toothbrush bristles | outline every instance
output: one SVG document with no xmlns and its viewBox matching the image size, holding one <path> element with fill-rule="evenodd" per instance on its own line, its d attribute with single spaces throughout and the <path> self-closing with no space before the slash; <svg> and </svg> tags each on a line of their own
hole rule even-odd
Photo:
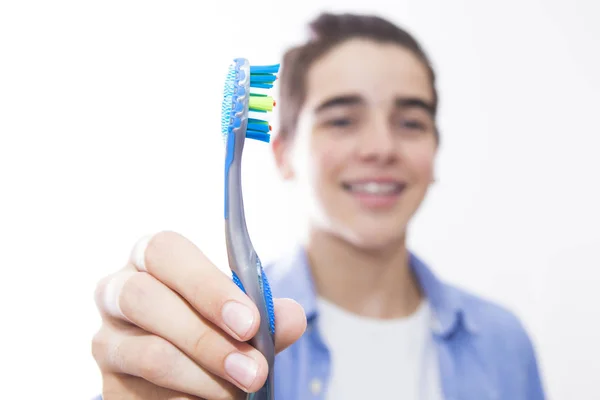
<svg viewBox="0 0 600 400">
<path fill-rule="evenodd" d="M 276 105 L 276 101 L 268 94 L 273 87 L 274 82 L 278 79 L 277 74 L 281 65 L 277 64 L 276 65 L 254 66 L 250 66 L 250 85 L 251 91 L 248 99 L 249 117 L 246 135 L 249 138 L 267 142 L 270 142 L 270 134 L 272 127 L 268 122 L 269 114 Z"/>
</svg>

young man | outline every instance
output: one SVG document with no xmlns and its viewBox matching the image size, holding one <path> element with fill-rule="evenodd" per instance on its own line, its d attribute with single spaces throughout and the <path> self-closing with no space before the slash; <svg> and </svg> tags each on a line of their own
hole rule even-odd
<svg viewBox="0 0 600 400">
<path fill-rule="evenodd" d="M 520 322 L 510 311 L 439 281 L 425 264 L 406 248 L 407 225 L 418 209 L 432 181 L 439 138 L 435 121 L 437 102 L 434 73 L 424 52 L 409 34 L 384 19 L 369 16 L 324 14 L 312 23 L 313 37 L 307 44 L 287 51 L 281 75 L 280 131 L 272 146 L 282 177 L 296 182 L 307 201 L 306 241 L 300 244 L 297 252 L 267 269 L 274 295 L 277 325 L 276 398 L 288 400 L 322 399 L 539 400 L 544 398 L 533 347 Z M 250 300 L 190 242 L 176 233 L 163 232 L 136 244 L 129 266 L 99 283 L 97 296 L 104 323 L 94 340 L 94 355 L 102 371 L 104 399 L 234 399 L 261 388 L 268 370 L 263 356 L 245 342 L 258 330 L 258 312 Z"/>
</svg>

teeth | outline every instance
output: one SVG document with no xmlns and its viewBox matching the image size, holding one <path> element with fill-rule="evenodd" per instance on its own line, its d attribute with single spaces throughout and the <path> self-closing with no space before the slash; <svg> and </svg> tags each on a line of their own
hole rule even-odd
<svg viewBox="0 0 600 400">
<path fill-rule="evenodd" d="M 357 192 L 361 192 L 371 194 L 390 194 L 399 192 L 402 188 L 401 184 L 395 183 L 387 183 L 369 182 L 364 183 L 354 184 L 348 184 L 347 187 L 350 191 Z"/>
</svg>

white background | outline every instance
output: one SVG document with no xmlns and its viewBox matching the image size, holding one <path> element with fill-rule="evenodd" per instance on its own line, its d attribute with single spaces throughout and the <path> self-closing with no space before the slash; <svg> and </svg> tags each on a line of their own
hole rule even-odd
<svg viewBox="0 0 600 400">
<path fill-rule="evenodd" d="M 436 184 L 412 227 L 411 246 L 444 278 L 507 305 L 522 317 L 536 344 L 548 392 L 553 399 L 600 399 L 598 380 L 600 369 L 600 250 L 599 137 L 598 118 L 600 83 L 598 1 L 509 1 L 443 0 L 254 2 L 146 1 L 14 1 L 0 3 L 0 232 L 1 398 L 86 399 L 100 391 L 100 377 L 90 354 L 90 340 L 99 324 L 92 298 L 96 280 L 124 265 L 132 245 L 140 235 L 162 229 L 174 229 L 190 237 L 225 271 L 222 210 L 223 149 L 220 134 L 220 106 L 223 76 L 231 58 L 242 56 L 257 64 L 278 62 L 285 47 L 305 39 L 305 23 L 321 10 L 364 11 L 385 15 L 413 32 L 430 54 L 439 75 L 442 142 Z M 288 190 L 279 182 L 268 145 L 251 143 L 246 149 L 244 174 L 250 231 L 260 256 L 269 261 L 292 243 L 297 222 Z"/>
</svg>

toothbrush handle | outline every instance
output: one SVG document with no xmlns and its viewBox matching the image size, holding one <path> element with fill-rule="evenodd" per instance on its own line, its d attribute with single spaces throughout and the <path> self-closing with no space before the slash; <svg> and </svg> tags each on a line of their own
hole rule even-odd
<svg viewBox="0 0 600 400">
<path fill-rule="evenodd" d="M 250 252 L 243 256 L 237 254 L 229 253 L 230 260 L 229 261 L 232 271 L 232 278 L 238 287 L 248 295 L 258 308 L 260 316 L 260 324 L 257 334 L 250 340 L 250 344 L 262 353 L 267 361 L 269 370 L 267 379 L 264 386 L 257 392 L 248 394 L 247 400 L 274 400 L 274 375 L 273 371 L 275 354 L 274 333 L 275 325 L 272 295 L 268 281 L 259 258 L 254 250 L 250 248 Z"/>
</svg>

